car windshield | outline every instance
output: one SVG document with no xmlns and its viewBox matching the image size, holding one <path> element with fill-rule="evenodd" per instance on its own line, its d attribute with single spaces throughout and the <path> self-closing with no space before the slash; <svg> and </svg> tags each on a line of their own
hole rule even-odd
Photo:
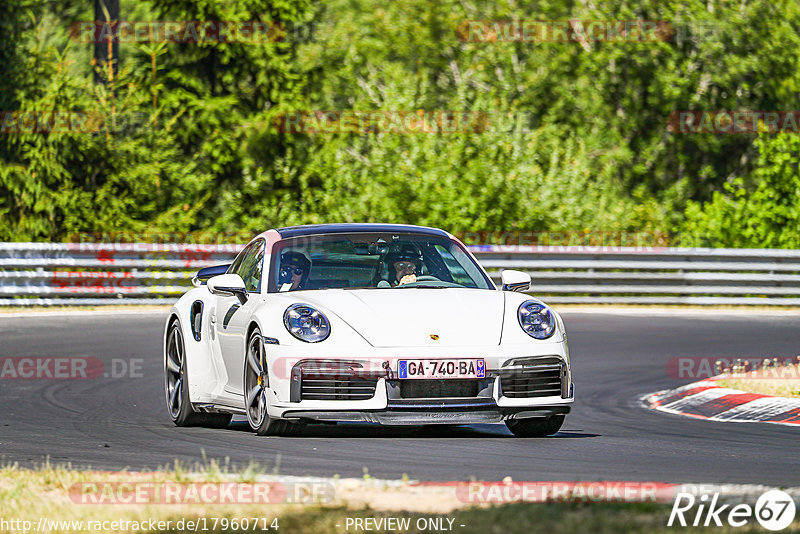
<svg viewBox="0 0 800 534">
<path fill-rule="evenodd" d="M 410 234 L 375 234 L 356 233 L 296 237 L 277 242 L 273 249 L 268 288 L 268 292 L 279 292 L 318 289 L 401 289 L 424 288 L 459 288 L 496 289 L 494 285 L 460 244 L 446 237 Z"/>
</svg>

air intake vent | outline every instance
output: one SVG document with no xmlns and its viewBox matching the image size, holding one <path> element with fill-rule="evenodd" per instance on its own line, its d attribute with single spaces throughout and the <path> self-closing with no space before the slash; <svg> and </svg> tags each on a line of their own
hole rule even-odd
<svg viewBox="0 0 800 534">
<path fill-rule="evenodd" d="M 350 378 L 343 376 L 337 377 L 303 374 L 301 382 L 301 400 L 365 400 L 370 399 L 375 395 L 377 379 L 366 379 Z"/>
<path fill-rule="evenodd" d="M 361 362 L 330 360 L 307 360 L 293 366 L 290 399 L 294 403 L 303 400 L 364 400 L 371 399 L 375 395 L 377 383 L 382 374 L 363 370 Z"/>
<path fill-rule="evenodd" d="M 562 396 L 563 387 L 567 379 L 566 368 L 564 361 L 556 357 L 548 357 L 544 358 L 530 358 L 514 360 L 511 365 L 498 370 L 502 395 L 511 398 L 526 398 L 556 396 Z"/>
</svg>

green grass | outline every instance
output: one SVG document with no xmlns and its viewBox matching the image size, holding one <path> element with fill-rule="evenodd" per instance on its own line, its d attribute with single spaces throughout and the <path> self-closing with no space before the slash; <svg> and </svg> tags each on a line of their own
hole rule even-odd
<svg viewBox="0 0 800 534">
<path fill-rule="evenodd" d="M 386 529 L 348 529 L 348 519 L 409 518 L 409 528 L 400 532 L 439 532 L 501 534 L 543 532 L 576 534 L 687 532 L 749 533 L 762 531 L 753 519 L 745 527 L 699 528 L 666 527 L 672 504 L 654 503 L 518 503 L 478 507 L 460 503 L 452 506 L 453 498 L 439 488 L 419 494 L 419 487 L 403 484 L 386 487 L 366 473 L 363 481 L 349 478 L 350 491 L 336 477 L 331 481 L 337 485 L 336 498 L 324 504 L 79 504 L 70 498 L 70 488 L 79 483 L 107 481 L 144 482 L 207 482 L 228 481 L 247 482 L 277 475 L 277 465 L 270 466 L 253 464 L 235 468 L 224 463 L 206 462 L 191 467 L 178 464 L 150 473 L 105 472 L 76 470 L 66 466 L 53 466 L 49 462 L 35 469 L 21 468 L 15 464 L 0 466 L 0 520 L 26 519 L 35 523 L 42 517 L 55 521 L 83 520 L 83 530 L 65 526 L 50 528 L 53 533 L 98 531 L 86 528 L 88 521 L 137 521 L 140 525 L 112 529 L 121 532 L 181 532 L 193 530 L 185 526 L 185 521 L 206 521 L 199 532 L 238 532 L 246 529 L 230 527 L 234 519 L 259 518 L 259 528 L 254 530 L 252 519 L 247 532 L 276 532 L 261 529 L 261 525 L 271 526 L 276 517 L 280 532 L 324 534 L 356 532 L 368 533 L 393 532 Z M 418 528 L 418 521 L 442 521 L 445 530 Z M 172 522 L 161 530 L 153 530 L 147 524 L 150 519 Z M 794 524 L 782 532 L 800 532 L 800 517 Z M 19 531 L 1 526 L 0 533 Z M 184 520 L 184 528 L 178 529 L 179 520 Z M 437 512 L 422 513 L 413 509 Z"/>
<path fill-rule="evenodd" d="M 751 393 L 781 397 L 800 398 L 800 377 L 800 365 L 791 365 L 786 367 L 761 369 L 754 372 L 743 373 L 742 377 L 736 374 L 729 375 L 730 377 L 717 380 L 715 384 L 721 387 L 735 389 Z M 770 378 L 774 375 L 782 378 Z"/>
</svg>

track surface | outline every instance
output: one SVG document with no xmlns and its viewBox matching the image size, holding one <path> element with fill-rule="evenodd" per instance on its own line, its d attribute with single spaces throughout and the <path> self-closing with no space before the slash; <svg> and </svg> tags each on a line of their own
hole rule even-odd
<svg viewBox="0 0 800 534">
<path fill-rule="evenodd" d="M 643 394 L 683 384 L 667 375 L 666 362 L 678 356 L 745 357 L 792 356 L 800 345 L 800 316 L 698 313 L 682 315 L 640 311 L 613 313 L 565 312 L 578 399 L 561 432 L 553 438 L 524 440 L 512 437 L 503 425 L 480 425 L 451 429 L 402 429 L 360 425 L 312 426 L 297 438 L 257 437 L 236 420 L 228 430 L 173 427 L 165 411 L 160 351 L 163 317 L 161 313 L 0 317 L 0 357 L 92 356 L 108 362 L 113 358 L 144 360 L 140 378 L 101 378 L 89 380 L 44 380 L 0 379 L 0 456 L 4 462 L 17 462 L 25 466 L 43 463 L 47 456 L 52 462 L 99 469 L 151 469 L 172 464 L 176 458 L 185 465 L 203 461 L 201 455 L 242 466 L 252 460 L 285 474 L 323 476 L 362 476 L 365 467 L 373 477 L 398 478 L 404 473 L 413 479 L 429 480 L 500 479 L 510 474 L 515 480 L 635 480 L 683 483 L 753 483 L 800 486 L 799 429 L 766 424 L 710 422 L 648 411 L 638 401 Z"/>
</svg>

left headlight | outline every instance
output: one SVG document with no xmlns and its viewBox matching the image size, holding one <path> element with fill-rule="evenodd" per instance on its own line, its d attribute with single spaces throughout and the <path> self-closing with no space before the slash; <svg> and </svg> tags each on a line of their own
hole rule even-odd
<svg viewBox="0 0 800 534">
<path fill-rule="evenodd" d="M 526 333 L 532 337 L 538 339 L 545 339 L 551 336 L 555 332 L 556 326 L 556 319 L 552 311 L 546 306 L 536 301 L 529 300 L 522 303 L 518 310 L 518 316 L 519 324 Z"/>
<path fill-rule="evenodd" d="M 308 305 L 304 304 L 295 304 L 286 309 L 284 316 L 284 324 L 288 332 L 300 340 L 313 343 L 325 340 L 330 335 L 330 323 L 323 313 Z"/>
</svg>

